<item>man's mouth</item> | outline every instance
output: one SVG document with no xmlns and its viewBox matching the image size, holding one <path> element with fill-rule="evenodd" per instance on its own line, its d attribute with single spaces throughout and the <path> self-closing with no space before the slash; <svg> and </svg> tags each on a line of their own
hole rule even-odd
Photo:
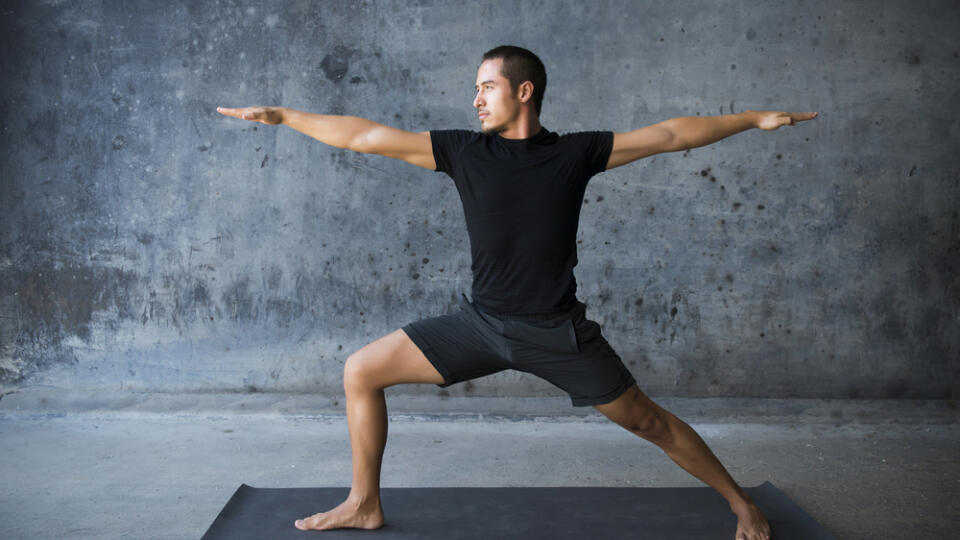
<svg viewBox="0 0 960 540">
<path fill-rule="evenodd" d="M 478 116 L 481 120 L 482 119 L 486 117 L 489 116 L 489 113 L 485 111 L 481 111 L 479 113 L 478 111 Z"/>
</svg>

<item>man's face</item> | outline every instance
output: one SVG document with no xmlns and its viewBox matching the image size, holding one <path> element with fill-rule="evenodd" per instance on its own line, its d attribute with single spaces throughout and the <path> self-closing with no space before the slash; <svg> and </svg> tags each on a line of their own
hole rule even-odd
<svg viewBox="0 0 960 540">
<path fill-rule="evenodd" d="M 504 77 L 501 71 L 502 59 L 491 59 L 483 62 L 478 69 L 476 84 L 476 95 L 472 105 L 477 109 L 482 131 L 486 133 L 498 133 L 507 129 L 509 123 L 516 119 L 521 105 L 519 100 L 512 91 L 509 80 Z"/>
</svg>

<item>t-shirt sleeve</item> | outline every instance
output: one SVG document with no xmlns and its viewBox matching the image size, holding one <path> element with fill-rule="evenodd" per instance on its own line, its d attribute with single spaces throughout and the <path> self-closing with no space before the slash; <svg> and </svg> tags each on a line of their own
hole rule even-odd
<svg viewBox="0 0 960 540">
<path fill-rule="evenodd" d="M 463 148 L 469 141 L 474 134 L 466 130 L 432 130 L 430 134 L 432 149 L 436 165 L 435 172 L 443 172 L 452 176 L 458 156 Z"/>
<path fill-rule="evenodd" d="M 582 132 L 577 134 L 586 159 L 588 171 L 592 175 L 605 171 L 610 156 L 612 152 L 613 142 L 613 131 L 593 131 L 591 132 Z"/>
</svg>

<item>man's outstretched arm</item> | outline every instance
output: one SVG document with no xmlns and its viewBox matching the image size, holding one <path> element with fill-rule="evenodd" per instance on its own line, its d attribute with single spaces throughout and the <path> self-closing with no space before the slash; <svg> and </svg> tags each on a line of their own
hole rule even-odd
<svg viewBox="0 0 960 540">
<path fill-rule="evenodd" d="M 768 130 L 774 130 L 783 125 L 794 125 L 798 122 L 815 118 L 819 113 L 797 113 L 778 111 L 758 111 L 748 110 L 741 113 L 706 117 L 678 117 L 629 132 L 614 134 L 613 148 L 606 168 L 611 169 L 654 154 L 684 150 L 707 145 L 734 134 L 753 128 Z"/>
<path fill-rule="evenodd" d="M 360 117 L 327 115 L 304 112 L 284 107 L 262 107 L 230 108 L 218 107 L 216 111 L 228 116 L 272 125 L 283 124 L 312 137 L 328 145 L 359 152 L 377 154 L 405 161 L 412 164 L 432 170 L 436 169 L 429 132 L 415 133 L 383 125 Z"/>
</svg>

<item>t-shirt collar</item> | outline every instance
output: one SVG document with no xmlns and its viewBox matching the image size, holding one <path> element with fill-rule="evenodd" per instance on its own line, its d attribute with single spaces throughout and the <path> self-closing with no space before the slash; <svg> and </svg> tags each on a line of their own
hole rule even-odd
<svg viewBox="0 0 960 540">
<path fill-rule="evenodd" d="M 524 139 L 508 139 L 503 137 L 498 133 L 494 136 L 501 142 L 512 145 L 535 144 L 545 139 L 550 135 L 550 131 L 545 127 L 541 125 L 540 129 L 536 134 Z"/>
</svg>

